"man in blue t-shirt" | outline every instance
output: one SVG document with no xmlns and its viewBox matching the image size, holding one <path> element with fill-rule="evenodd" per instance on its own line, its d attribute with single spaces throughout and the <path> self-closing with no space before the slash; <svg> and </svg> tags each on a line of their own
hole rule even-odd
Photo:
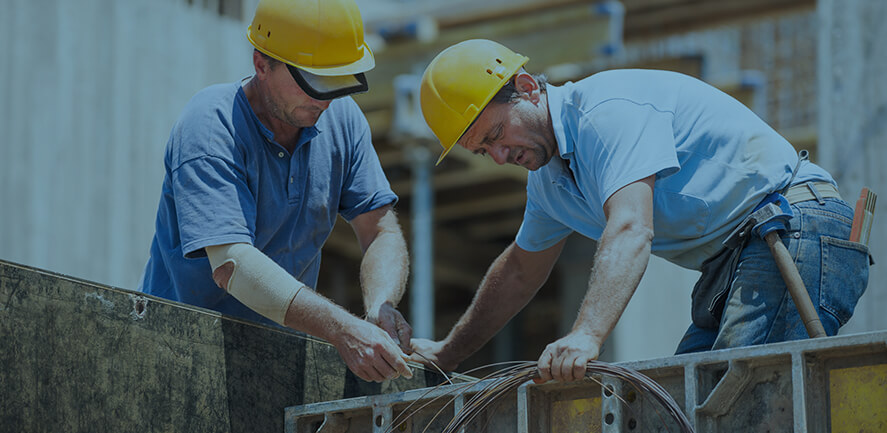
<svg viewBox="0 0 887 433">
<path fill-rule="evenodd" d="M 252 59 L 256 74 L 237 83 L 211 86 L 194 95 L 171 131 L 164 162 L 166 171 L 150 255 L 141 284 L 141 291 L 255 321 L 286 326 L 327 340 L 335 346 L 350 369 L 364 380 L 379 381 L 410 374 L 401 347 L 409 351 L 411 328 L 395 308 L 404 291 L 408 269 L 407 247 L 392 207 L 398 198 L 391 190 L 372 145 L 368 122 L 349 95 L 368 90 L 364 72 L 374 67 L 374 59 L 363 39 L 362 21 L 354 1 L 286 0 L 261 0 L 246 36 L 255 48 Z M 321 249 L 340 214 L 352 225 L 364 254 L 360 274 L 367 320 L 358 318 L 313 290 L 317 283 Z"/>
<path fill-rule="evenodd" d="M 419 94 L 425 119 L 444 147 L 442 158 L 457 144 L 478 155 L 487 155 L 499 164 L 515 164 L 529 169 L 525 215 L 515 241 L 493 262 L 471 306 L 443 341 L 413 340 L 416 362 L 427 358 L 450 370 L 478 349 L 530 300 L 547 278 L 569 234 L 574 231 L 599 242 L 587 293 L 571 332 L 546 347 L 539 360 L 540 380 L 570 381 L 584 377 L 588 360 L 595 359 L 638 285 L 652 253 L 684 267 L 703 271 L 692 295 L 692 323 L 677 349 L 682 353 L 806 338 L 806 331 L 765 241 L 755 236 L 742 237 L 728 248 L 723 242 L 770 193 L 783 191 L 795 214 L 782 236 L 796 263 L 827 333 L 832 336 L 849 319 L 867 284 L 869 260 L 866 246 L 848 241 L 853 211 L 840 197 L 834 179 L 821 167 L 800 159 L 789 143 L 741 103 L 699 80 L 673 72 L 646 70 L 617 70 L 598 73 L 576 83 L 554 86 L 522 69 L 528 59 L 491 40 L 469 40 L 445 49 L 427 66 Z"/>
</svg>

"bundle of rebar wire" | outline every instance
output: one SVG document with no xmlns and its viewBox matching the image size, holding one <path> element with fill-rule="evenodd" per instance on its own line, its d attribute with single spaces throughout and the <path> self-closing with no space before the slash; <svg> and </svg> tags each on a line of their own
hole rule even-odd
<svg viewBox="0 0 887 433">
<path fill-rule="evenodd" d="M 483 378 L 488 384 L 470 398 L 445 427 L 442 433 L 455 433 L 467 426 L 497 400 L 515 390 L 527 381 L 539 378 L 539 373 L 536 362 L 522 361 L 497 371 Z M 587 363 L 586 377 L 596 380 L 603 388 L 603 384 L 595 379 L 595 375 L 607 376 L 620 379 L 631 385 L 641 394 L 648 395 L 664 409 L 666 413 L 684 433 L 693 433 L 694 429 L 678 405 L 668 392 L 660 385 L 645 375 L 633 369 L 594 360 Z M 398 425 L 395 419 L 392 428 Z M 618 396 L 622 400 L 625 404 L 625 400 Z"/>
</svg>

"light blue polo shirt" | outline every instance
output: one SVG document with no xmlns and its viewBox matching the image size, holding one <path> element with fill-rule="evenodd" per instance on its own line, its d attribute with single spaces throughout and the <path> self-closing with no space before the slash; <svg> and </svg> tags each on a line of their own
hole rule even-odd
<svg viewBox="0 0 887 433">
<path fill-rule="evenodd" d="M 252 244 L 306 285 L 316 288 L 322 248 L 340 214 L 347 220 L 397 200 L 386 179 L 372 144 L 368 123 L 355 102 L 349 97 L 334 100 L 313 127 L 303 129 L 296 148 L 292 156 L 274 140 L 273 133 L 259 122 L 239 83 L 211 86 L 196 94 L 187 105 L 171 132 L 164 160 L 166 170 L 149 259 L 140 288 L 146 293 L 211 309 L 250 320 L 273 323 L 246 307 L 215 284 L 204 246 L 243 242 Z"/>
<path fill-rule="evenodd" d="M 687 268 L 698 269 L 703 261 L 721 248 L 721 242 L 766 195 L 785 186 L 798 159 L 796 151 L 788 142 L 743 104 L 704 82 L 678 73 L 649 70 L 615 70 L 598 73 L 578 82 L 559 87 L 548 85 L 548 102 L 559 153 L 546 166 L 529 173 L 524 221 L 517 236 L 517 245 L 528 251 L 539 251 L 552 246 L 574 231 L 598 241 L 606 224 L 602 205 L 614 192 L 635 181 L 655 174 L 652 253 Z M 813 163 L 804 162 L 794 183 L 812 180 L 835 182 L 827 172 Z"/>
</svg>

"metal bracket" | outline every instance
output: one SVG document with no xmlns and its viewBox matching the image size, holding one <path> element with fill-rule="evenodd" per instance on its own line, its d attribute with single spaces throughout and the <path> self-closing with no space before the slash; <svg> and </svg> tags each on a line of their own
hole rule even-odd
<svg viewBox="0 0 887 433">
<path fill-rule="evenodd" d="M 324 414 L 324 421 L 315 433 L 345 433 L 348 429 L 350 425 L 350 420 L 344 416 L 344 414 L 339 412 L 335 413 L 328 413 L 330 412 Z"/>
<path fill-rule="evenodd" d="M 702 415 L 714 418 L 722 416 L 729 412 L 731 407 L 742 393 L 749 382 L 751 378 L 748 363 L 744 361 L 735 361 L 731 360 L 728 364 L 728 368 L 724 375 L 718 383 L 712 390 L 704 402 L 696 408 L 697 415 Z"/>
</svg>

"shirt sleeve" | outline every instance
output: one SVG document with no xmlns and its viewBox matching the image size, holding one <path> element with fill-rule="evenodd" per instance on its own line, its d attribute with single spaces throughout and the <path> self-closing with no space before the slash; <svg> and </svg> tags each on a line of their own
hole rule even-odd
<svg viewBox="0 0 887 433">
<path fill-rule="evenodd" d="M 256 217 L 256 200 L 250 192 L 243 172 L 230 162 L 216 156 L 204 156 L 184 162 L 172 172 L 171 180 L 180 233 L 183 254 L 187 258 L 197 258 L 205 255 L 203 248 L 207 246 L 238 242 L 253 243 Z"/>
<path fill-rule="evenodd" d="M 572 233 L 571 229 L 548 215 L 544 210 L 539 207 L 528 197 L 527 203 L 525 208 L 523 220 L 516 237 L 516 243 L 522 249 L 533 252 L 541 251 L 549 248 Z"/>
<path fill-rule="evenodd" d="M 600 196 L 603 203 L 618 190 L 629 184 L 653 175 L 658 179 L 672 175 L 679 170 L 674 134 L 673 120 L 674 116 L 671 111 L 662 111 L 648 103 L 642 105 L 626 99 L 612 99 L 599 104 L 580 123 L 579 145 L 576 151 L 581 153 L 583 159 L 590 162 L 593 174 L 600 189 Z"/>
<path fill-rule="evenodd" d="M 388 204 L 396 203 L 398 198 L 391 188 L 382 168 L 378 157 L 373 146 L 369 127 L 365 118 L 359 111 L 355 104 L 354 109 L 360 121 L 356 130 L 360 131 L 354 135 L 355 142 L 349 159 L 350 163 L 345 167 L 346 173 L 342 187 L 342 193 L 339 208 L 339 212 L 348 222 L 359 215 L 373 210 Z"/>
</svg>

